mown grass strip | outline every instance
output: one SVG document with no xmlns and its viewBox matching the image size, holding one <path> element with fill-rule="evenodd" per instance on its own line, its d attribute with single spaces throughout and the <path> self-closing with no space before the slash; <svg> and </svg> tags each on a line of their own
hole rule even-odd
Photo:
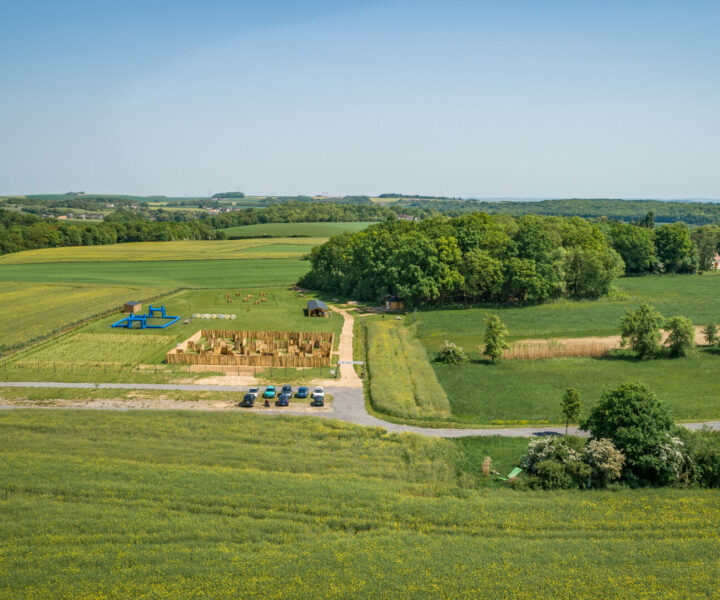
<svg viewBox="0 0 720 600">
<path fill-rule="evenodd" d="M 414 337 L 412 330 L 397 321 L 371 320 L 367 322 L 367 348 L 370 384 L 370 394 L 374 408 L 379 411 L 397 416 L 415 418 L 446 418 L 450 416 L 450 404 L 431 367 L 428 363 L 424 349 Z"/>
</svg>

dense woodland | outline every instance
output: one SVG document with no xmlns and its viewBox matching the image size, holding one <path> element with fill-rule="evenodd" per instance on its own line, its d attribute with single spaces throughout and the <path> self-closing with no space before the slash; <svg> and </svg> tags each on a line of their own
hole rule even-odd
<svg viewBox="0 0 720 600">
<path fill-rule="evenodd" d="M 418 222 L 390 220 L 355 234 L 343 234 L 312 250 L 310 257 L 312 268 L 302 281 L 302 285 L 367 300 L 377 300 L 387 294 L 397 295 L 410 306 L 444 304 L 455 302 L 537 302 L 560 297 L 593 298 L 607 293 L 613 279 L 625 272 L 622 258 L 611 246 L 600 228 L 581 218 L 539 217 L 494 217 L 478 213 L 452 219 L 434 218 Z"/>
</svg>

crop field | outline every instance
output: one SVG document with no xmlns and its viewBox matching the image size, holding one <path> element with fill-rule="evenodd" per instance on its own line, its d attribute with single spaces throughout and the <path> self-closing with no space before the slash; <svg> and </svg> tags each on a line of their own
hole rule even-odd
<svg viewBox="0 0 720 600">
<path fill-rule="evenodd" d="M 720 274 L 705 274 L 626 278 L 616 279 L 617 293 L 609 297 L 594 301 L 568 301 L 516 308 L 475 308 L 418 312 L 418 334 L 425 346 L 436 350 L 446 338 L 472 351 L 483 342 L 484 327 L 483 318 L 486 313 L 498 314 L 508 328 L 512 339 L 580 337 L 614 335 L 619 333 L 620 320 L 628 309 L 635 309 L 644 302 L 650 303 L 666 317 L 681 315 L 688 317 L 696 324 L 705 324 L 711 321 L 720 322 Z"/>
<path fill-rule="evenodd" d="M 232 287 L 216 290 L 185 290 L 163 299 L 168 314 L 181 316 L 181 321 L 166 329 L 126 329 L 109 327 L 120 317 L 118 313 L 99 319 L 72 332 L 15 355 L 8 371 L 1 372 L 3 377 L 12 378 L 14 374 L 22 378 L 29 376 L 28 369 L 35 371 L 64 369 L 73 364 L 73 371 L 77 373 L 81 366 L 99 368 L 112 370 L 121 367 L 133 367 L 139 364 L 160 364 L 168 351 L 201 328 L 281 330 L 334 332 L 337 342 L 342 325 L 342 317 L 333 314 L 330 318 L 312 318 L 304 316 L 307 299 L 290 290 L 279 288 L 248 288 L 241 290 Z M 236 314 L 236 320 L 192 319 L 195 313 L 208 314 Z M 257 304 L 242 301 L 242 297 L 235 296 L 235 291 L 242 291 L 243 295 L 252 294 L 256 299 L 262 291 L 268 301 Z M 230 291 L 234 303 L 228 303 L 225 296 Z M 182 324 L 185 319 L 191 319 L 190 324 Z M 327 375 L 329 369 L 319 370 Z M 142 306 L 145 313 L 148 307 Z M 12 371 L 13 365 L 18 371 Z"/>
<path fill-rule="evenodd" d="M 449 441 L 383 433 L 326 420 L 295 420 L 231 414 L 16 410 L 1 413 L 0 480 L 4 518 L 0 520 L 0 596 L 31 598 L 149 597 L 158 598 L 316 598 L 359 597 L 458 598 L 462 597 L 675 598 L 707 597 L 719 577 L 717 523 L 720 519 L 720 505 L 715 491 L 673 489 L 625 490 L 610 492 L 518 492 L 479 477 L 473 457 L 492 455 L 499 470 L 506 473 L 522 453 L 524 440 Z"/>
<path fill-rule="evenodd" d="M 229 228 L 218 230 L 225 233 L 227 237 L 236 236 L 244 237 L 263 236 L 281 237 L 300 236 L 314 238 L 328 238 L 335 235 L 347 232 L 353 233 L 364 229 L 374 223 L 370 222 L 329 222 L 325 223 L 278 223 L 256 224 Z"/>
<path fill-rule="evenodd" d="M 325 237 L 317 238 L 285 238 L 207 241 L 137 242 L 111 245 L 49 248 L 13 253 L 0 256 L 0 266 L 9 265 L 44 263 L 54 263 L 135 262 L 213 260 L 251 258 L 301 258 L 312 246 L 325 242 Z"/>
<path fill-rule="evenodd" d="M 141 299 L 150 298 L 166 293 L 170 289 L 158 287 L 121 286 L 73 284 L 5 282 L 0 290 L 0 338 L 0 350 L 17 347 L 39 338 L 47 336 L 63 328 L 102 313 L 118 308 L 131 296 Z"/>
<path fill-rule="evenodd" d="M 17 265 L 0 265 L 0 281 L 87 283 L 132 287 L 149 286 L 212 288 L 227 286 L 255 287 L 262 286 L 284 286 L 294 284 L 309 268 L 309 262 L 298 259 L 243 259 L 135 262 L 115 262 L 87 263 L 77 262 Z"/>
<path fill-rule="evenodd" d="M 444 418 L 450 416 L 450 408 L 447 397 L 426 359 L 424 349 L 415 338 L 412 331 L 403 324 L 393 320 L 370 319 L 366 323 L 367 335 L 369 387 L 370 395 L 373 407 L 377 410 L 394 416 L 408 418 Z"/>
</svg>

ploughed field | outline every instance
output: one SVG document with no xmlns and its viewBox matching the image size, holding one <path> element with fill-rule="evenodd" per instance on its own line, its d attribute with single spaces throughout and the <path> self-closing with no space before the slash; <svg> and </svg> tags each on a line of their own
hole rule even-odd
<svg viewBox="0 0 720 600">
<path fill-rule="evenodd" d="M 686 598 L 706 595 L 719 577 L 717 526 L 720 504 L 713 491 L 672 489 L 589 492 L 519 492 L 479 475 L 479 462 L 489 454 L 500 472 L 507 472 L 523 452 L 525 440 L 497 439 L 451 441 L 399 435 L 318 419 L 266 418 L 235 414 L 19 410 L 0 413 L 0 483 L 4 518 L 0 520 L 0 596 L 48 598 L 116 597 L 191 598 L 483 597 Z"/>
</svg>

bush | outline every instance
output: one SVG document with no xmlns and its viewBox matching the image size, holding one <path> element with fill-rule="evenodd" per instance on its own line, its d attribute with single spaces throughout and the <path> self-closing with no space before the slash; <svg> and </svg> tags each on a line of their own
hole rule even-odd
<svg viewBox="0 0 720 600">
<path fill-rule="evenodd" d="M 605 487 L 608 482 L 614 481 L 621 478 L 622 472 L 622 468 L 625 461 L 625 457 L 622 452 L 615 447 L 611 440 L 604 438 L 591 440 L 586 447 L 586 459 L 592 471 L 592 477 L 597 487 Z"/>
<path fill-rule="evenodd" d="M 720 434 L 709 430 L 705 429 L 697 432 L 683 431 L 682 435 L 689 460 L 690 480 L 695 483 L 704 487 L 713 488 L 720 487 Z"/>
<path fill-rule="evenodd" d="M 676 357 L 686 356 L 689 350 L 695 347 L 695 332 L 693 324 L 687 317 L 677 316 L 668 320 L 666 327 L 669 331 L 667 342 L 671 356 Z"/>
<path fill-rule="evenodd" d="M 584 442 L 579 438 L 571 436 L 565 436 L 561 437 L 544 437 L 532 439 L 529 443 L 527 448 L 526 453 L 521 461 L 520 466 L 527 471 L 534 474 L 538 474 L 538 467 L 539 463 L 550 460 L 563 464 L 582 461 L 582 453 Z"/>
<path fill-rule="evenodd" d="M 460 347 L 453 343 L 446 340 L 441 347 L 435 359 L 438 362 L 445 364 L 461 364 L 467 362 L 468 359 L 462 347 Z"/>
<path fill-rule="evenodd" d="M 629 345 L 641 359 L 649 358 L 655 355 L 660 347 L 659 343 L 661 338 L 660 328 L 663 323 L 663 318 L 654 308 L 647 304 L 643 304 L 636 312 L 627 311 L 621 322 L 622 347 Z"/>
<path fill-rule="evenodd" d="M 583 428 L 590 431 L 594 439 L 608 439 L 627 457 L 623 474 L 626 481 L 639 484 L 662 484 L 668 482 L 668 476 L 675 468 L 667 463 L 673 454 L 669 447 L 660 453 L 658 449 L 673 443 L 669 439 L 674 426 L 670 412 L 644 384 L 625 384 L 613 390 L 606 391 L 583 424 Z"/>
<path fill-rule="evenodd" d="M 536 465 L 537 474 L 542 488 L 547 490 L 558 489 L 567 489 L 575 487 L 575 483 L 566 468 L 565 464 L 552 460 L 545 460 Z"/>
</svg>

